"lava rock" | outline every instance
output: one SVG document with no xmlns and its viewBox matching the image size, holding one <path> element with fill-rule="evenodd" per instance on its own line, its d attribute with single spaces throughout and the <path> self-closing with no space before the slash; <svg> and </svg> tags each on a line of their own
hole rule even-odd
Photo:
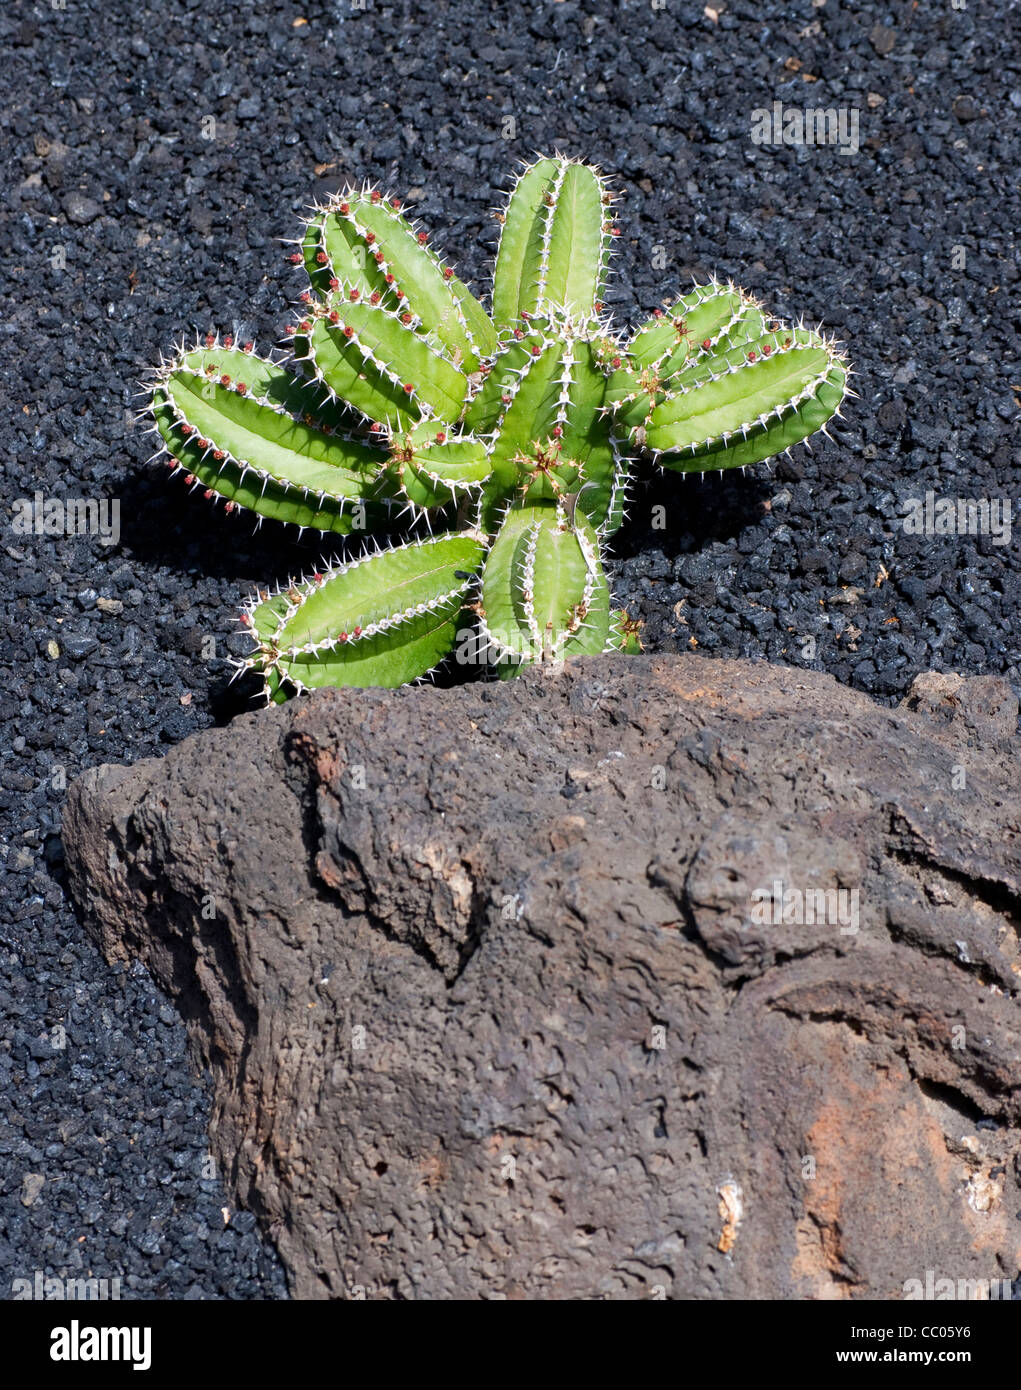
<svg viewBox="0 0 1021 1390">
<path fill-rule="evenodd" d="M 80 226 L 88 225 L 101 215 L 102 209 L 99 203 L 80 192 L 76 191 L 69 194 L 63 201 L 63 208 L 70 222 Z"/>
<path fill-rule="evenodd" d="M 956 738 L 969 737 L 973 743 L 1008 739 L 1017 732 L 1019 702 L 1008 685 L 997 677 L 975 677 L 967 679 L 956 673 L 929 672 L 915 678 L 901 707 L 924 713 L 930 721 Z"/>
<path fill-rule="evenodd" d="M 976 1278 L 1017 1268 L 1021 1105 L 1019 760 L 1015 700 L 1002 682 L 918 681 L 906 706 L 892 711 L 818 673 L 684 656 L 577 660 L 566 668 L 458 690 L 330 691 L 196 734 L 161 759 L 91 770 L 70 787 L 63 831 L 71 885 L 109 961 L 141 960 L 180 1005 L 216 1090 L 213 1146 L 241 1204 L 260 1213 L 300 1297 L 481 1298 L 898 1298 L 930 1268 Z"/>
</svg>

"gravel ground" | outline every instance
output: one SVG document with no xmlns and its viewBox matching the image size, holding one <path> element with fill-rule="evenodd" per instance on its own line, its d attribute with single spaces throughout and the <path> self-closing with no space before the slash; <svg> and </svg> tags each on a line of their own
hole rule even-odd
<svg viewBox="0 0 1021 1390">
<path fill-rule="evenodd" d="M 154 5 L 13 2 L 0 17 L 6 96 L 0 144 L 6 168 L 2 376 L 9 406 L 0 422 L 6 498 L 119 501 L 120 539 L 17 533 L 5 504 L 0 767 L 4 889 L 0 898 L 0 1292 L 33 1275 L 121 1278 L 123 1297 L 272 1298 L 287 1296 L 280 1266 L 246 1214 L 234 1214 L 204 1157 L 209 1095 L 188 1065 L 182 1024 L 144 975 L 108 969 L 84 937 L 64 894 L 58 830 L 65 781 L 93 763 L 148 757 L 240 708 L 226 677 L 235 603 L 254 584 L 303 567 L 317 547 L 266 525 L 259 533 L 166 483 L 132 421 L 137 379 L 173 337 L 220 325 L 275 342 L 299 283 L 280 246 L 309 197 L 364 174 L 417 201 L 422 219 L 469 277 L 483 285 L 498 231 L 490 216 L 514 160 L 554 147 L 601 162 L 625 193 L 617 276 L 607 304 L 627 319 L 695 276 L 732 275 L 782 313 L 823 321 L 850 345 L 860 394 L 833 439 L 741 477 L 656 481 L 638 490 L 617 547 L 617 593 L 646 619 L 647 645 L 812 665 L 893 704 L 926 668 L 1019 675 L 1017 546 L 982 537 L 904 535 L 899 516 L 909 497 L 1012 498 L 1019 396 L 1017 255 L 1020 78 L 1009 5 L 774 3 L 554 3 L 495 8 L 475 0 L 424 5 L 263 3 L 217 7 L 179 0 Z M 755 146 L 750 113 L 773 103 L 860 111 L 860 149 Z"/>
</svg>

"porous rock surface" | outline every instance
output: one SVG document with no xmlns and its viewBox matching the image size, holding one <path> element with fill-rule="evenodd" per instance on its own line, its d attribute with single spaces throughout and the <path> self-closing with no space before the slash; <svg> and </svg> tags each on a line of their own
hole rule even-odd
<svg viewBox="0 0 1021 1390">
<path fill-rule="evenodd" d="M 561 671 L 454 689 L 328 692 L 197 733 L 160 759 L 90 770 L 71 787 L 63 830 L 72 886 L 108 959 L 141 958 L 180 1005 L 217 1089 L 211 1141 L 241 1201 L 261 1215 L 300 1297 L 472 1298 L 903 1297 L 908 1279 L 1015 1279 L 1021 1263 L 1019 933 L 1021 925 L 1021 811 L 1016 702 L 1002 682 L 921 676 L 901 709 L 890 710 L 818 673 L 694 656 L 579 660 Z M 825 923 L 756 920 L 776 880 L 797 893 L 842 891 Z"/>
</svg>

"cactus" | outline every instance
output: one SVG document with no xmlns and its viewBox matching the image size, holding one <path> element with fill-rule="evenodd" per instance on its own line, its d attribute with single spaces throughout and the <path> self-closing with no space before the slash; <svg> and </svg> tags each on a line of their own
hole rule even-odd
<svg viewBox="0 0 1021 1390">
<path fill-rule="evenodd" d="M 342 537 L 410 522 L 411 538 L 331 565 L 274 593 L 260 591 L 240 613 L 254 646 L 243 667 L 259 672 L 271 701 L 322 685 L 401 685 L 429 673 L 453 651 L 512 677 L 525 666 L 585 653 L 638 651 L 640 623 L 614 608 L 604 568 L 605 547 L 621 524 L 635 455 L 644 451 L 664 470 L 686 473 L 747 466 L 770 458 L 825 427 L 847 392 L 848 363 L 831 340 L 801 325 L 786 325 L 730 282 L 698 285 L 628 335 L 615 330 L 602 305 L 616 226 L 613 196 L 597 168 L 558 155 L 538 159 L 519 176 L 502 213 L 490 316 L 399 204 L 373 187 L 347 188 L 313 209 L 289 257 L 309 281 L 280 361 L 215 334 L 179 350 L 153 374 L 148 411 L 171 469 L 215 504 Z"/>
</svg>

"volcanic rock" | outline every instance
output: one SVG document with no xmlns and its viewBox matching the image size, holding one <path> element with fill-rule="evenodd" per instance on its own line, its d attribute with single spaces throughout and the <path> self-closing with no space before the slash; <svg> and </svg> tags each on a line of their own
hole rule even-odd
<svg viewBox="0 0 1021 1390">
<path fill-rule="evenodd" d="M 211 1144 L 237 1194 L 274 1239 L 300 1298 L 902 1298 L 926 1278 L 1010 1282 L 1021 1266 L 1021 1015 L 1021 809 L 1016 702 L 1003 682 L 924 675 L 893 711 L 817 672 L 694 656 L 585 659 L 509 683 L 326 692 L 194 734 L 161 759 L 91 770 L 71 786 L 63 833 L 71 886 L 109 960 L 141 959 L 184 1012 L 197 1055 L 216 1080 Z"/>
</svg>

